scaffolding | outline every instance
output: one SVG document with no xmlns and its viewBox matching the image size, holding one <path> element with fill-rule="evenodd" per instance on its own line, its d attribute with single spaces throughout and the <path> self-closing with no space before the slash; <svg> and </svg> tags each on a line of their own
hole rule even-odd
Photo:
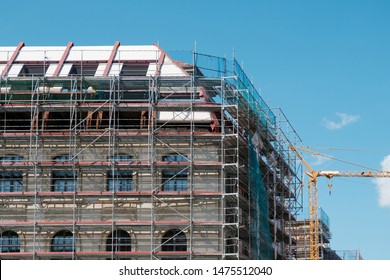
<svg viewBox="0 0 390 280">
<path fill-rule="evenodd" d="M 310 219 L 303 219 L 305 220 L 293 221 L 291 225 L 291 232 L 293 236 L 296 241 L 296 244 L 293 249 L 294 255 L 294 259 L 303 260 L 310 260 Z M 339 251 L 335 251 L 331 249 L 330 245 L 330 241 L 332 237 L 330 230 L 330 221 L 328 216 L 322 208 L 319 208 L 319 229 L 318 233 L 319 247 L 319 259 L 324 260 L 339 260 L 343 259 L 340 256 Z"/>
<path fill-rule="evenodd" d="M 336 253 L 342 260 L 363 260 L 363 258 L 360 252 L 360 250 L 337 250 Z"/>
<path fill-rule="evenodd" d="M 74 47 L 72 42 L 65 47 L 26 47 L 21 43 L 15 48 L 0 48 L 0 104 L 0 166 L 1 194 L 0 229 L 3 242 L 0 259 L 292 259 L 296 241 L 291 233 L 291 226 L 301 205 L 301 170 L 288 147 L 300 139 L 280 109 L 271 110 L 261 97 L 236 60 L 190 52 L 179 52 L 177 61 L 158 46 L 120 46 L 118 41 L 112 48 Z"/>
</svg>

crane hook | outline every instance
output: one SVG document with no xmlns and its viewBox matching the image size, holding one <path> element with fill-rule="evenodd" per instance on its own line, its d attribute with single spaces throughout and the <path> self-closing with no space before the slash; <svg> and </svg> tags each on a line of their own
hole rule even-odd
<svg viewBox="0 0 390 280">
<path fill-rule="evenodd" d="M 334 186 L 330 183 L 328 183 L 329 195 L 331 195 L 332 186 Z"/>
</svg>

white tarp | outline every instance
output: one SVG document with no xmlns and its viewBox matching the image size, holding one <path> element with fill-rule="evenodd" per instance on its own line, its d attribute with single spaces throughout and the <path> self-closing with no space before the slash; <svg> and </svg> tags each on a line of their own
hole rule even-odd
<svg viewBox="0 0 390 280">
<path fill-rule="evenodd" d="M 113 63 L 111 66 L 111 68 L 108 75 L 111 76 L 118 76 L 121 72 L 123 67 L 123 63 Z"/>
<path fill-rule="evenodd" d="M 0 47 L 0 61 L 8 61 L 12 56 L 16 49 L 16 47 Z"/>
<path fill-rule="evenodd" d="M 16 62 L 21 61 L 59 61 L 61 58 L 66 48 L 67 47 L 61 46 L 53 47 L 43 46 L 45 47 L 33 46 L 24 46 L 20 51 L 16 59 L 15 60 Z"/>
<path fill-rule="evenodd" d="M 64 63 L 60 71 L 59 75 L 60 77 L 64 77 L 69 76 L 69 74 L 73 65 L 72 63 Z"/>
<path fill-rule="evenodd" d="M 13 64 L 10 68 L 8 73 L 8 77 L 18 77 L 18 76 L 24 65 L 25 64 Z"/>
<path fill-rule="evenodd" d="M 147 70 L 146 76 L 150 77 L 151 76 L 155 76 L 155 73 L 157 69 L 157 63 L 150 63 Z"/>
<path fill-rule="evenodd" d="M 187 76 L 185 72 L 179 67 L 169 58 L 166 55 L 163 62 L 163 63 L 161 67 L 161 71 L 160 76 L 174 76 L 172 77 L 179 76 Z"/>
<path fill-rule="evenodd" d="M 98 66 L 98 67 L 95 73 L 95 77 L 99 77 L 103 76 L 105 68 L 106 68 L 107 63 L 100 63 Z"/>
<path fill-rule="evenodd" d="M 184 122 L 188 122 L 192 120 L 196 121 L 197 122 L 205 122 L 209 123 L 212 119 L 210 113 L 208 112 L 193 112 L 181 111 L 183 112 L 177 111 L 169 111 L 167 112 L 158 112 L 157 116 L 157 120 L 160 121 Z"/>
<path fill-rule="evenodd" d="M 70 51 L 68 56 L 67 59 L 69 61 L 108 61 L 112 51 L 113 46 L 74 46 Z"/>
<path fill-rule="evenodd" d="M 47 77 L 51 77 L 53 76 L 56 69 L 58 65 L 58 63 L 52 63 L 54 64 L 50 64 L 46 71 L 45 76 Z"/>
<path fill-rule="evenodd" d="M 0 75 L 1 75 L 3 70 L 5 69 L 6 65 L 7 64 L 0 64 Z"/>
<path fill-rule="evenodd" d="M 130 60 L 134 61 L 138 60 L 138 61 L 142 60 L 149 61 L 158 61 L 161 52 L 160 51 L 156 46 L 119 46 L 118 50 L 116 54 L 115 59 L 117 61 L 125 60 L 129 61 Z"/>
<path fill-rule="evenodd" d="M 119 76 L 119 75 L 121 72 L 124 64 L 122 63 L 113 63 L 111 66 L 111 68 L 108 74 L 108 76 Z M 95 77 L 99 77 L 103 76 L 107 63 L 100 63 L 98 66 L 97 71 L 96 69 Z"/>
</svg>

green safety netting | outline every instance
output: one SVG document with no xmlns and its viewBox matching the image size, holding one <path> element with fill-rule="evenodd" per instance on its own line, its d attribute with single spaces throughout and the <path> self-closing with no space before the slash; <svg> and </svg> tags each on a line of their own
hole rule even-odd
<svg viewBox="0 0 390 280">
<path fill-rule="evenodd" d="M 250 197 L 253 207 L 251 207 L 251 220 L 249 228 L 250 242 L 251 245 L 252 259 L 273 259 L 272 241 L 268 218 L 269 214 L 269 207 L 268 196 L 261 172 L 257 152 L 250 138 L 249 141 L 249 171 L 248 176 L 250 191 Z"/>
</svg>

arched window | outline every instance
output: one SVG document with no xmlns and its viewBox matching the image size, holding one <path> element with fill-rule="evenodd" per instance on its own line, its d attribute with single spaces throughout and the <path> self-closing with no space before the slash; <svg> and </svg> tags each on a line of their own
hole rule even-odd
<svg viewBox="0 0 390 280">
<path fill-rule="evenodd" d="M 107 171 L 107 191 L 132 191 L 133 174 L 131 170 L 119 170 L 115 168 L 116 169 Z M 115 155 L 110 158 L 110 161 L 113 161 L 114 163 L 119 162 L 129 162 L 132 160 L 132 156 L 124 154 L 118 154 L 120 155 Z"/>
<path fill-rule="evenodd" d="M 54 235 L 51 242 L 51 251 L 54 252 L 70 252 L 75 251 L 74 240 L 74 238 L 73 233 L 67 230 L 61 230 Z"/>
<path fill-rule="evenodd" d="M 173 229 L 168 231 L 163 235 L 162 240 L 162 251 L 187 251 L 187 241 L 186 236 L 183 232 L 178 229 Z"/>
<path fill-rule="evenodd" d="M 0 171 L 0 192 L 19 192 L 23 191 L 23 173 L 19 171 L 4 170 L 6 171 Z M 18 156 L 9 155 L 9 156 L 0 157 L 0 163 L 4 163 L 8 162 L 10 163 L 20 161 L 22 161 L 24 157 Z"/>
<path fill-rule="evenodd" d="M 18 234 L 15 232 L 10 230 L 8 231 L 2 232 L 0 237 L 1 243 L 0 253 L 1 252 L 3 253 L 20 252 L 20 242 Z"/>
<path fill-rule="evenodd" d="M 182 170 L 163 170 L 162 173 L 162 190 L 165 191 L 184 191 L 188 189 L 188 171 L 189 170 L 186 169 Z M 164 156 L 162 158 L 164 162 L 187 162 L 188 160 L 185 156 L 176 154 L 172 155 Z"/>
<path fill-rule="evenodd" d="M 106 246 L 106 251 L 115 252 L 131 251 L 131 238 L 128 232 L 120 229 L 119 230 L 115 230 L 111 232 L 107 239 Z"/>
<path fill-rule="evenodd" d="M 69 167 L 68 169 L 62 170 L 57 170 L 52 172 L 52 191 L 57 192 L 68 192 L 75 191 L 77 182 L 77 174 L 75 170 L 69 170 Z M 77 160 L 73 157 L 68 155 L 64 155 L 54 158 L 55 163 L 56 162 L 71 162 Z"/>
</svg>

